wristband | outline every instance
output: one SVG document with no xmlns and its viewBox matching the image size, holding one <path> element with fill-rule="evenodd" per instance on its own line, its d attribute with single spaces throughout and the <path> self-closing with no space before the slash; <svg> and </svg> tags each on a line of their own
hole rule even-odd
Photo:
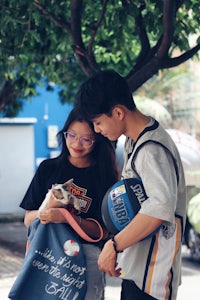
<svg viewBox="0 0 200 300">
<path fill-rule="evenodd" d="M 114 238 L 114 234 L 111 239 L 112 241 L 113 247 L 116 253 L 116 254 L 121 253 L 124 251 L 122 250 L 117 250 L 117 247 L 116 242 Z"/>
</svg>

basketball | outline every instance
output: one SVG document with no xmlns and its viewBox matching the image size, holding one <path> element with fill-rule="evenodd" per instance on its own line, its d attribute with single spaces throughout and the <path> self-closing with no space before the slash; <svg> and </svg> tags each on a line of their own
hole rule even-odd
<svg viewBox="0 0 200 300">
<path fill-rule="evenodd" d="M 127 179 L 123 179 L 117 182 L 108 190 L 103 199 L 102 206 L 102 217 L 105 225 L 110 233 L 116 234 L 126 227 L 137 214 L 141 207 L 141 204 L 148 198 L 145 191 L 144 187 L 140 178 L 129 178 Z M 152 236 L 157 232 L 159 228 L 151 234 L 144 239 L 146 239 Z"/>
</svg>

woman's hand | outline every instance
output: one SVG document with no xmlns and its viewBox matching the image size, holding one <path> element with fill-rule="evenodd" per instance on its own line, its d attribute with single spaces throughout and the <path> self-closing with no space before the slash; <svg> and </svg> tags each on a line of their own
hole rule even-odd
<svg viewBox="0 0 200 300">
<path fill-rule="evenodd" d="M 60 211 L 56 208 L 47 208 L 49 209 L 45 209 L 38 212 L 38 218 L 39 218 L 41 223 L 43 224 L 54 223 L 67 223 L 66 219 L 64 217 Z"/>
</svg>

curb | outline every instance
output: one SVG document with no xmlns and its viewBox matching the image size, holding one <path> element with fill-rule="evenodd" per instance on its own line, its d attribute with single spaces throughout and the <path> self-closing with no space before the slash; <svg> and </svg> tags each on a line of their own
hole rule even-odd
<svg viewBox="0 0 200 300">
<path fill-rule="evenodd" d="M 24 216 L 25 215 L 20 214 L 0 214 L 0 223 L 9 223 L 18 222 L 22 222 L 23 224 Z"/>
</svg>

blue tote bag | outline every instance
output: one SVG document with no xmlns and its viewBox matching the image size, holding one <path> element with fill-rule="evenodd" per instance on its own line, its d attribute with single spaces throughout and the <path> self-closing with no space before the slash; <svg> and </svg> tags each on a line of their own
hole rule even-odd
<svg viewBox="0 0 200 300">
<path fill-rule="evenodd" d="M 78 234 L 72 230 L 70 226 L 64 223 L 50 223 L 45 225 L 40 223 L 39 219 L 35 219 L 31 224 L 29 228 L 28 244 L 29 246 L 25 256 L 23 264 L 19 273 L 8 295 L 9 299 L 16 300 L 55 300 L 59 299 L 68 300 L 80 300 L 84 299 L 87 287 L 86 276 L 86 268 L 84 252 Z"/>
</svg>

